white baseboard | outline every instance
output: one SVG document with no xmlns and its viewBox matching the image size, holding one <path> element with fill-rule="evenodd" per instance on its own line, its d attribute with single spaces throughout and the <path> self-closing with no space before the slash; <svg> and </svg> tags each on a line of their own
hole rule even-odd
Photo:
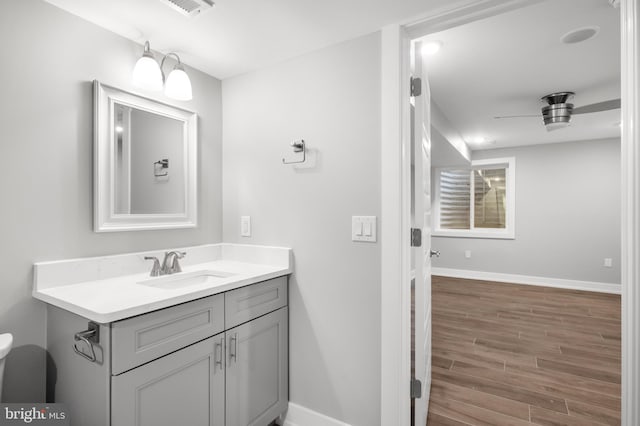
<svg viewBox="0 0 640 426">
<path fill-rule="evenodd" d="M 436 275 L 449 277 L 470 279 L 500 282 L 558 288 L 616 294 L 621 294 L 621 284 L 573 280 L 555 278 L 520 275 L 458 269 L 432 267 L 432 275 Z"/>
<path fill-rule="evenodd" d="M 346 423 L 337 420 L 309 409 L 300 405 L 290 402 L 288 405 L 288 409 L 284 419 L 283 426 L 351 426 Z"/>
</svg>

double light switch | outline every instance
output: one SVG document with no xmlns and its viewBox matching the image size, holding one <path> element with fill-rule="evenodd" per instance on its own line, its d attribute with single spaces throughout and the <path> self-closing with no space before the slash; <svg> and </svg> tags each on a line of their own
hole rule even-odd
<svg viewBox="0 0 640 426">
<path fill-rule="evenodd" d="M 246 237 L 250 237 L 251 235 L 251 217 L 249 216 L 241 216 L 241 236 Z"/>
<path fill-rule="evenodd" d="M 377 242 L 377 220 L 376 216 L 352 216 L 352 241 Z"/>
</svg>

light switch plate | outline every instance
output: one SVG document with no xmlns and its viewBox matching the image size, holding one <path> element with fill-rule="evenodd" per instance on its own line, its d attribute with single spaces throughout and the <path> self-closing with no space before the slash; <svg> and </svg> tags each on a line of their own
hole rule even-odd
<svg viewBox="0 0 640 426">
<path fill-rule="evenodd" d="M 251 235 L 251 217 L 249 216 L 241 216 L 241 236 L 246 237 L 250 237 Z"/>
<path fill-rule="evenodd" d="M 371 242 L 377 242 L 377 216 L 352 216 L 352 241 Z"/>
<path fill-rule="evenodd" d="M 604 261 L 604 267 L 611 268 L 612 266 L 612 258 L 605 258 Z"/>
</svg>

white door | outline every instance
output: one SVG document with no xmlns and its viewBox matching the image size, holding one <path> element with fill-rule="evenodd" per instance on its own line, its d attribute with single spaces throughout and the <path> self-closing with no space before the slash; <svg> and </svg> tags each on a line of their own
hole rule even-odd
<svg viewBox="0 0 640 426">
<path fill-rule="evenodd" d="M 421 43 L 417 42 L 414 46 L 413 86 L 420 86 L 411 98 L 413 106 L 412 171 L 412 228 L 421 230 L 421 245 L 412 247 L 412 257 L 415 312 L 412 327 L 415 331 L 414 344 L 415 356 L 414 361 L 415 371 L 414 379 L 420 381 L 421 385 L 420 397 L 414 400 L 415 414 L 414 421 L 416 426 L 426 426 L 431 379 L 431 261 L 430 257 L 431 247 L 431 190 L 430 155 L 431 142 L 430 129 L 430 91 L 421 51 Z"/>
</svg>

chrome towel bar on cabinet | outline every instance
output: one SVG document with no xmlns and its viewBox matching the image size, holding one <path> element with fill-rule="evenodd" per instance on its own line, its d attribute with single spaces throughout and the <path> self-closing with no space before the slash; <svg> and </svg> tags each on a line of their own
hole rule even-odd
<svg viewBox="0 0 640 426">
<path fill-rule="evenodd" d="M 94 348 L 94 343 L 99 343 L 99 325 L 93 322 L 88 322 L 88 329 L 74 334 L 74 339 L 73 348 L 75 352 L 84 358 L 92 362 L 96 362 L 97 359 Z M 79 342 L 83 342 L 89 349 L 91 353 L 88 355 L 81 350 L 77 346 Z"/>
</svg>

